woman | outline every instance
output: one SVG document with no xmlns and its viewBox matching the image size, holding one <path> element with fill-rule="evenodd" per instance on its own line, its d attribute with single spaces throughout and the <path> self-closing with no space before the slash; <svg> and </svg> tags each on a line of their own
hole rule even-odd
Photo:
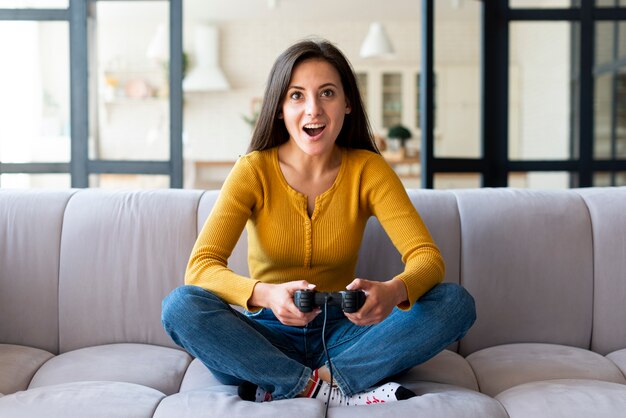
<svg viewBox="0 0 626 418">
<path fill-rule="evenodd" d="M 416 395 L 394 382 L 378 386 L 384 379 L 424 362 L 464 335 L 475 319 L 473 299 L 458 285 L 440 284 L 444 276 L 444 262 L 425 225 L 411 203 L 400 180 L 379 153 L 373 141 L 352 68 L 341 52 L 329 42 L 306 40 L 293 45 L 278 57 L 270 73 L 261 113 L 247 154 L 239 159 L 222 188 L 221 193 L 194 246 L 186 272 L 185 284 L 166 298 L 163 307 L 163 324 L 174 341 L 204 363 L 222 383 L 240 385 L 240 397 L 259 401 L 306 396 L 332 400 L 330 405 L 354 405 L 402 400 Z M 406 268 L 400 275 L 379 282 L 353 276 L 365 225 L 370 216 L 376 216 L 401 254 Z M 305 289 L 322 291 L 363 290 L 367 296 L 363 307 L 354 313 L 345 313 L 335 307 L 303 313 L 293 303 L 294 292 Z M 248 230 L 250 278 L 237 275 L 227 267 L 227 259 L 245 226 Z M 333 381 L 321 340 L 325 336 L 333 372 Z M 244 306 L 244 314 L 231 309 L 230 304 Z M 323 335 L 324 315 L 328 321 Z"/>
</svg>

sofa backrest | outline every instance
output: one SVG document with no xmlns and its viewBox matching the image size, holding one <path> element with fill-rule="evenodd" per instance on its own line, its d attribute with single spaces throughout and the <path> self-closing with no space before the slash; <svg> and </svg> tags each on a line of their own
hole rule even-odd
<svg viewBox="0 0 626 418">
<path fill-rule="evenodd" d="M 591 337 L 593 298 L 593 261 L 592 228 L 587 208 L 580 196 L 572 191 L 547 191 L 500 189 L 482 189 L 470 192 L 460 191 L 456 193 L 461 220 L 462 252 L 461 271 L 462 283 L 476 299 L 478 320 L 461 344 L 462 353 L 467 354 L 486 347 L 507 343 L 538 342 L 562 344 L 579 347 L 589 347 Z"/>
<path fill-rule="evenodd" d="M 589 211 L 593 227 L 594 280 L 593 331 L 591 342 L 591 350 L 604 355 L 613 351 L 626 347 L 626 287 L 626 187 L 616 189 L 592 188 L 577 191 L 582 196 Z"/>
<path fill-rule="evenodd" d="M 68 203 L 65 214 L 60 256 L 59 315 L 60 351 L 63 352 L 87 346 L 123 342 L 148 343 L 169 346 L 175 346 L 164 332 L 160 321 L 161 301 L 174 287 L 182 284 L 185 267 L 196 236 L 197 205 L 202 192 L 175 190 L 141 191 L 107 191 L 88 189 L 76 193 Z"/>
<path fill-rule="evenodd" d="M 0 191 L 0 343 L 29 345 L 56 353 L 93 345 L 121 342 L 149 343 L 174 347 L 160 324 L 161 299 L 172 289 L 182 284 L 185 266 L 198 233 L 217 198 L 218 191 L 163 190 L 157 191 L 106 191 L 89 189 L 53 192 L 20 192 Z M 563 191 L 542 191 L 503 189 L 483 189 L 456 191 L 409 190 L 409 194 L 446 259 L 446 281 L 463 284 L 477 300 L 478 321 L 457 347 L 465 355 L 488 346 L 519 342 L 556 343 L 588 348 L 604 353 L 626 346 L 626 330 L 622 325 L 626 318 L 626 264 L 626 188 L 599 188 Z M 376 220 L 371 218 L 365 232 L 357 266 L 357 276 L 383 281 L 402 270 L 401 258 Z M 247 274 L 247 240 L 244 232 L 228 262 L 239 274 Z"/>
<path fill-rule="evenodd" d="M 35 347 L 55 353 L 58 352 L 59 339 L 58 300 L 60 240 L 65 208 L 74 191 L 19 191 L 1 190 L 0 195 L 0 343 L 5 343 Z"/>
</svg>

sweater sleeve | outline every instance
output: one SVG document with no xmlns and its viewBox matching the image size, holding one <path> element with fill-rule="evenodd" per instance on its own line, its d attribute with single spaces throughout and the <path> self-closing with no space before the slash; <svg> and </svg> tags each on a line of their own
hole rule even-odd
<svg viewBox="0 0 626 418">
<path fill-rule="evenodd" d="M 370 158 L 365 165 L 362 180 L 363 189 L 372 214 L 377 217 L 383 228 L 400 254 L 405 265 L 404 271 L 395 277 L 403 281 L 406 287 L 408 296 L 408 302 L 400 305 L 399 308 L 407 310 L 423 295 L 437 284 L 443 281 L 445 270 L 444 261 L 426 226 L 407 195 L 405 187 L 391 167 L 382 157 L 375 155 Z"/>
<path fill-rule="evenodd" d="M 217 200 L 198 237 L 192 250 L 185 274 L 185 284 L 198 286 L 210 291 L 229 303 L 238 305 L 248 309 L 247 303 L 251 296 L 255 285 L 258 281 L 237 274 L 227 267 L 227 261 L 255 207 L 262 203 L 262 191 L 257 177 L 249 161 L 245 156 L 238 160 L 224 183 Z"/>
</svg>

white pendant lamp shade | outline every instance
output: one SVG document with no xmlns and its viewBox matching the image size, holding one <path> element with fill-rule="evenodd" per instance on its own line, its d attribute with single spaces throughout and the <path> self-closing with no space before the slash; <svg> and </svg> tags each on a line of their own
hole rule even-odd
<svg viewBox="0 0 626 418">
<path fill-rule="evenodd" d="M 219 65 L 219 37 L 218 30 L 215 26 L 207 25 L 200 25 L 195 28 L 194 45 L 196 64 L 183 81 L 183 90 L 190 92 L 213 91 L 228 90 L 230 86 Z"/>
<path fill-rule="evenodd" d="M 166 62 L 169 58 L 169 39 L 168 34 L 166 28 L 164 24 L 160 24 L 157 29 L 150 43 L 146 52 L 147 57 L 158 62 Z"/>
<path fill-rule="evenodd" d="M 361 47 L 360 54 L 361 58 L 389 58 L 393 56 L 394 50 L 384 28 L 380 22 L 372 22 L 370 26 L 368 33 Z"/>
</svg>

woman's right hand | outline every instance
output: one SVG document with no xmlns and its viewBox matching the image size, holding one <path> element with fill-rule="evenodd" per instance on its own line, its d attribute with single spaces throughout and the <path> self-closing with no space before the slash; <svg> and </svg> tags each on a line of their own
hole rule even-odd
<svg viewBox="0 0 626 418">
<path fill-rule="evenodd" d="M 314 289 L 315 285 L 310 284 L 304 280 L 279 284 L 270 284 L 258 282 L 255 286 L 252 295 L 249 301 L 249 305 L 271 309 L 273 313 L 282 324 L 290 326 L 305 326 L 322 311 L 318 308 L 308 313 L 301 312 L 295 305 L 293 301 L 294 294 L 297 290 Z"/>
</svg>

